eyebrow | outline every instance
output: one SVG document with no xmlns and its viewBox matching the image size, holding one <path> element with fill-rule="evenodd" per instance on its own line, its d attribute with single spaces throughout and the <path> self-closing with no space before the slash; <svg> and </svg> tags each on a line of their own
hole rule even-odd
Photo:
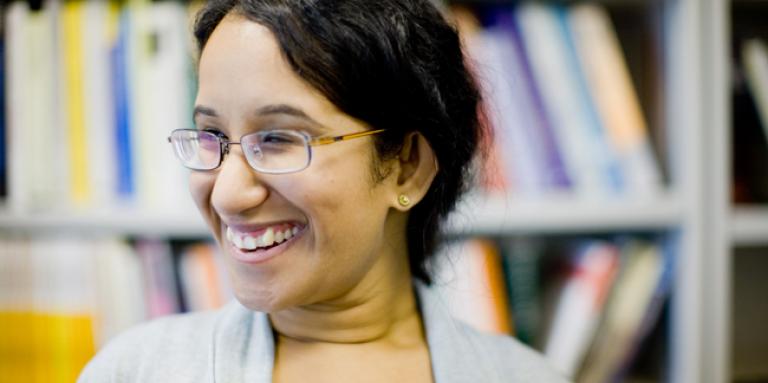
<svg viewBox="0 0 768 383">
<path fill-rule="evenodd" d="M 193 119 L 197 117 L 199 115 L 204 115 L 212 117 L 218 117 L 218 116 L 217 112 L 213 109 L 208 107 L 198 105 L 194 107 L 193 114 Z"/>
<path fill-rule="evenodd" d="M 303 111 L 287 104 L 275 104 L 263 106 L 257 109 L 255 114 L 258 116 L 263 116 L 283 114 L 301 118 L 309 121 L 318 126 L 322 126 Z M 212 108 L 199 105 L 194 108 L 193 114 L 193 118 L 195 118 L 199 115 L 203 115 L 213 117 L 218 117 L 218 113 Z"/>
</svg>

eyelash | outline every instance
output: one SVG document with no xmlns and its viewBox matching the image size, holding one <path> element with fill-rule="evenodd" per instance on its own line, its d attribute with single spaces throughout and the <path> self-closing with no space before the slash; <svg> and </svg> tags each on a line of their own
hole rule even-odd
<svg viewBox="0 0 768 383">
<path fill-rule="evenodd" d="M 201 131 L 209 132 L 221 137 L 225 138 L 229 138 L 225 134 L 218 129 L 209 127 L 204 127 Z"/>
</svg>

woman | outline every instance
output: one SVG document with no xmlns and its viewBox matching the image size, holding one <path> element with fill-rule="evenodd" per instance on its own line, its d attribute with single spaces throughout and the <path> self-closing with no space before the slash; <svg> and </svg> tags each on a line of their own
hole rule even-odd
<svg viewBox="0 0 768 383">
<path fill-rule="evenodd" d="M 194 31 L 200 48 L 199 85 L 195 111 L 196 129 L 175 131 L 170 139 L 182 164 L 192 169 L 190 181 L 192 195 L 222 249 L 237 301 L 217 312 L 165 318 L 130 331 L 108 345 L 86 368 L 80 381 L 193 382 L 297 382 L 390 381 L 424 382 L 561 381 L 538 356 L 510 338 L 480 334 L 451 319 L 430 290 L 426 261 L 434 250 L 440 224 L 466 186 L 469 166 L 483 132 L 477 118 L 479 94 L 465 67 L 457 34 L 427 0 L 211 0 L 198 15 Z"/>
</svg>

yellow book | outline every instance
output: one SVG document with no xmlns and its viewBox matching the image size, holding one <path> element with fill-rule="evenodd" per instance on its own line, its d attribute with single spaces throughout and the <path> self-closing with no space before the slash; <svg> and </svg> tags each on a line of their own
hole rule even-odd
<svg viewBox="0 0 768 383">
<path fill-rule="evenodd" d="M 85 94 L 84 85 L 85 80 L 83 60 L 84 56 L 82 40 L 84 20 L 84 12 L 85 2 L 65 2 L 62 6 L 62 13 L 63 45 L 64 57 L 66 98 L 65 102 L 66 120 L 68 127 L 68 138 L 71 182 L 70 189 L 73 201 L 76 206 L 83 206 L 89 201 L 91 194 L 88 171 L 89 167 L 87 155 L 88 149 L 88 136 L 86 126 Z"/>
</svg>

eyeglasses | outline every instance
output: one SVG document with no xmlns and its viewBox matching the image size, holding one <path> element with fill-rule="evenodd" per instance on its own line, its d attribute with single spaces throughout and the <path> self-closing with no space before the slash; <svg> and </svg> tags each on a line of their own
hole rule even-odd
<svg viewBox="0 0 768 383">
<path fill-rule="evenodd" d="M 385 131 L 385 129 L 375 130 L 330 137 L 313 137 L 304 132 L 291 130 L 276 130 L 260 131 L 242 136 L 240 142 L 230 142 L 223 133 L 190 129 L 179 129 L 173 131 L 167 141 L 172 144 L 176 156 L 185 167 L 194 170 L 208 171 L 218 168 L 222 163 L 225 155 L 229 153 L 231 145 L 240 145 L 247 161 L 252 168 L 260 172 L 270 174 L 282 174 L 298 172 L 307 168 L 310 164 L 312 156 L 312 147 L 330 144 L 334 143 L 377 134 Z"/>
</svg>

